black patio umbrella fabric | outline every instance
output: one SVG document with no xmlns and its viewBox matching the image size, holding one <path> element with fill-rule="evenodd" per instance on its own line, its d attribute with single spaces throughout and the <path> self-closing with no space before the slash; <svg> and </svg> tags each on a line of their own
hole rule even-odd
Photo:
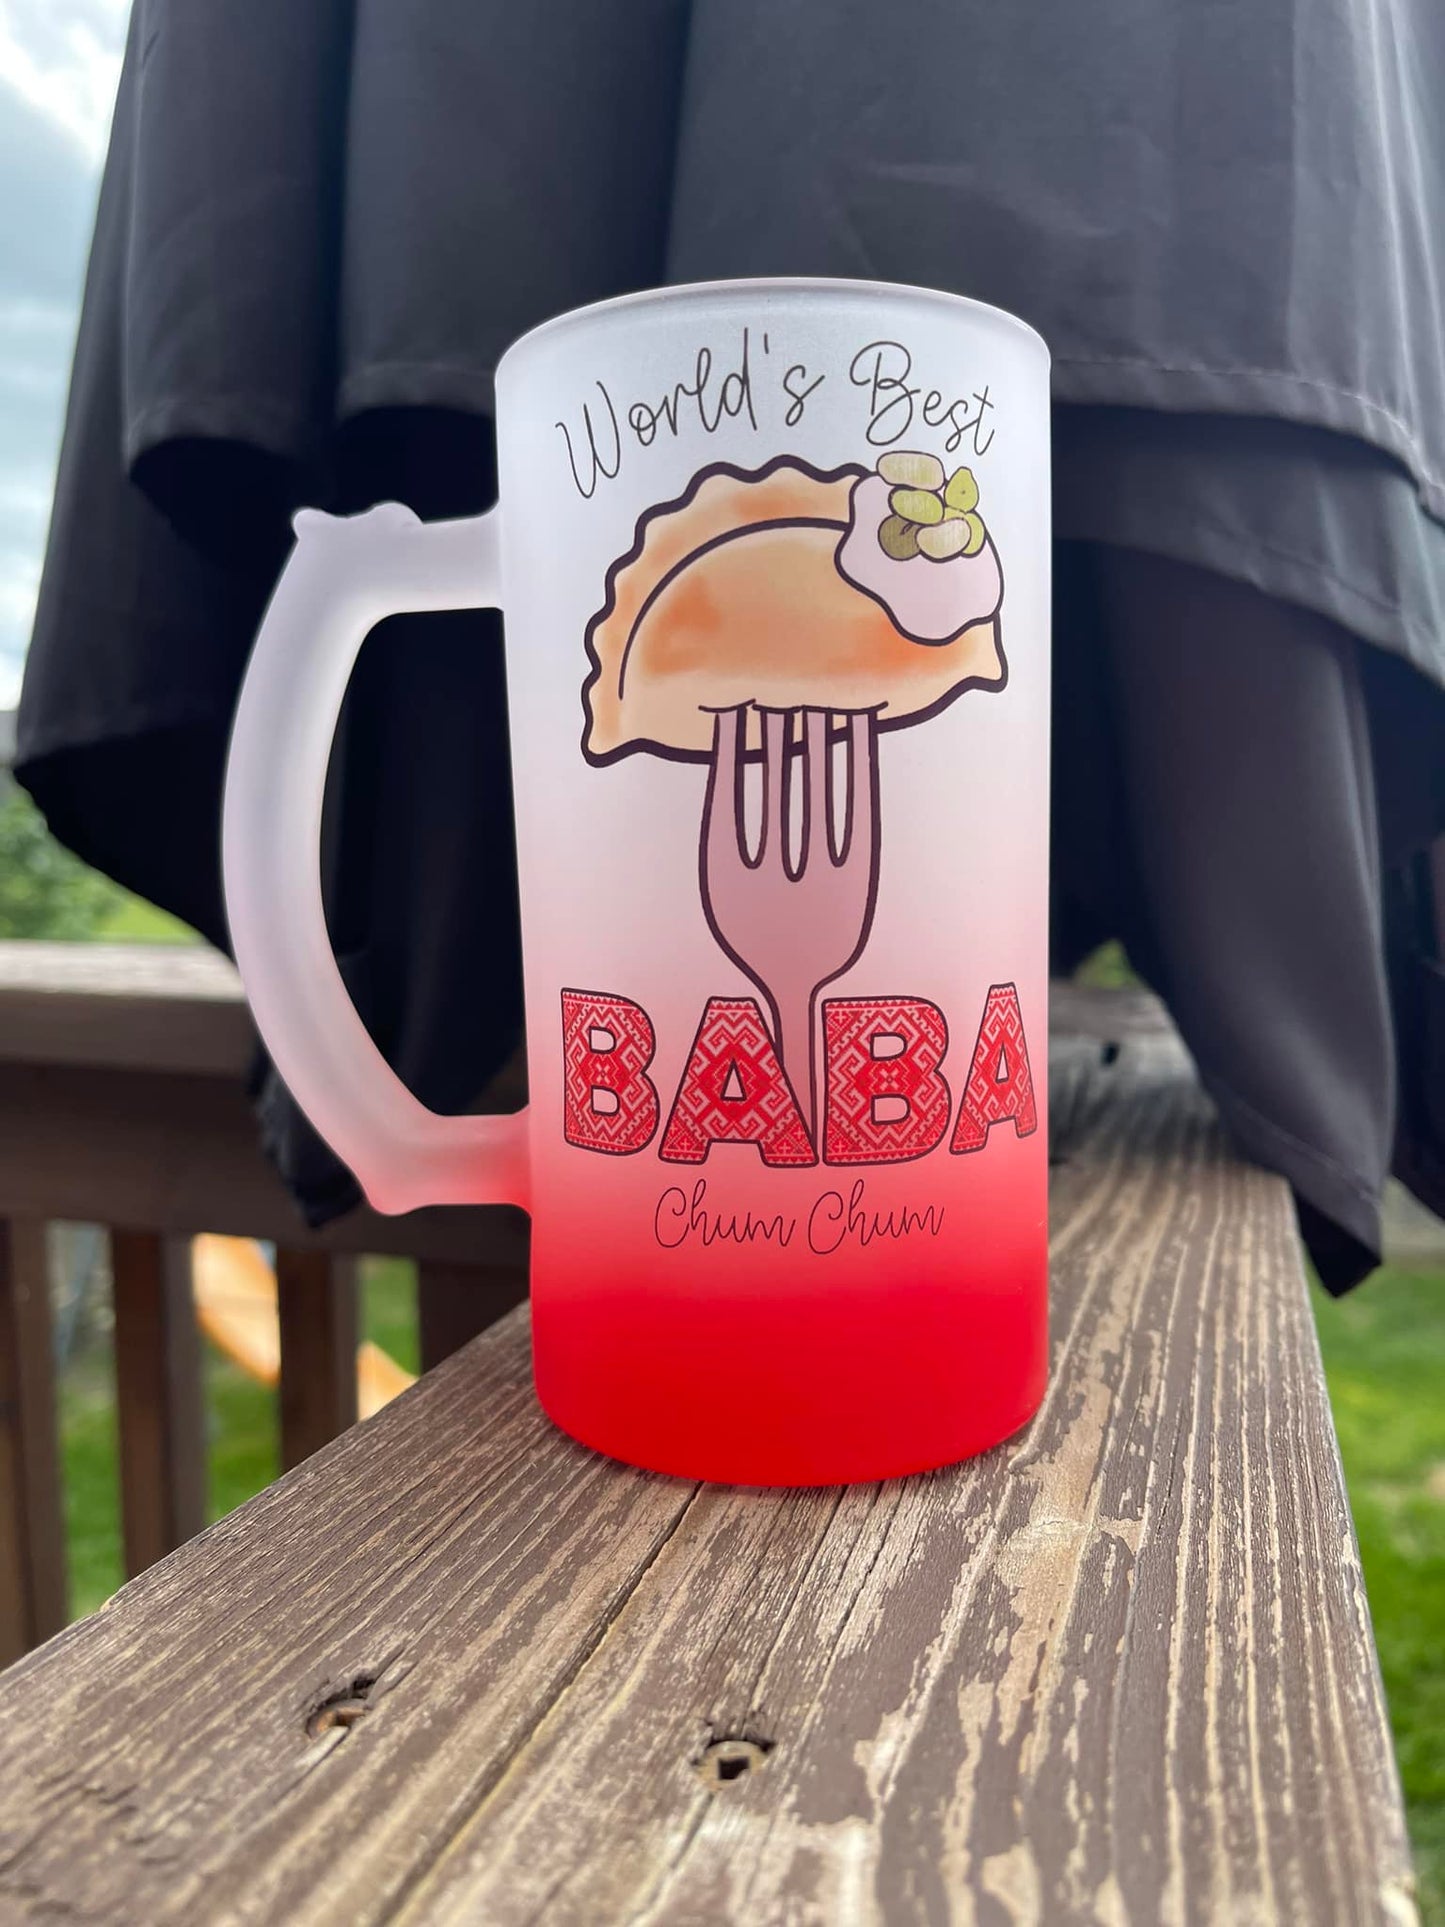
<svg viewBox="0 0 1445 1927">
<path fill-rule="evenodd" d="M 1445 965 L 1428 849 L 1445 827 L 1445 139 L 1427 79 L 1445 73 L 1445 18 L 1430 0 L 1250 0 L 1250 5 L 991 8 L 979 0 L 638 0 L 503 7 L 490 0 L 136 1 L 87 285 L 51 538 L 21 708 L 18 768 L 64 841 L 224 944 L 216 827 L 224 740 L 249 640 L 287 547 L 290 510 L 403 499 L 425 516 L 471 512 L 492 498 L 491 371 L 510 339 L 553 312 L 642 285 L 741 274 L 858 275 L 948 287 L 1014 308 L 1042 331 L 1055 353 L 1057 605 L 1055 948 L 1061 967 L 1113 934 L 1168 999 L 1227 1121 L 1248 1153 L 1288 1175 L 1325 1282 L 1343 1289 L 1378 1258 L 1380 1190 L 1392 1160 L 1428 1203 L 1445 1206 Z M 435 1107 L 464 1109 L 514 1045 L 522 1022 L 502 675 L 492 616 L 396 618 L 366 644 L 333 762 L 326 875 L 334 941 L 363 1017 L 409 1084 Z M 309 1218 L 323 1220 L 357 1197 L 267 1070 L 257 1081 L 267 1141 Z"/>
</svg>

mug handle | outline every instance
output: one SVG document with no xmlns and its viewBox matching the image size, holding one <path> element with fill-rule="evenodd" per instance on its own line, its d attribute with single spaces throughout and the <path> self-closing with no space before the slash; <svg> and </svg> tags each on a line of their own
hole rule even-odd
<svg viewBox="0 0 1445 1927">
<path fill-rule="evenodd" d="M 345 519 L 306 509 L 295 516 L 296 542 L 265 612 L 241 689 L 228 756 L 223 813 L 223 876 L 233 951 L 260 1035 L 282 1079 L 317 1132 L 356 1176 L 371 1206 L 386 1214 L 442 1203 L 526 1205 L 529 1187 L 526 1114 L 446 1117 L 423 1107 L 388 1066 L 356 1013 L 334 958 L 325 921 L 320 870 L 322 803 L 332 743 L 345 691 L 362 644 L 373 625 L 392 614 L 501 606 L 499 510 L 460 520 L 425 523 L 394 502 Z"/>
</svg>

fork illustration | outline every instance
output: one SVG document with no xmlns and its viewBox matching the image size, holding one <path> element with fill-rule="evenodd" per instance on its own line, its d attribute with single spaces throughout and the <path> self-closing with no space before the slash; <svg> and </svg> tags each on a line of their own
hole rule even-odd
<svg viewBox="0 0 1445 1927">
<path fill-rule="evenodd" d="M 701 839 L 701 895 L 711 929 L 721 947 L 757 986 L 769 1005 L 775 1044 L 810 1133 L 816 1113 L 816 1005 L 819 991 L 851 966 L 866 944 L 873 920 L 879 853 L 876 711 L 845 713 L 846 785 L 835 781 L 831 713 L 825 709 L 766 710 L 744 705 L 717 712 Z M 756 853 L 749 853 L 743 815 L 749 710 L 760 716 L 762 740 L 762 826 Z M 800 835 L 792 836 L 792 814 L 801 805 Z M 800 782 L 791 781 L 793 759 L 801 759 Z"/>
</svg>

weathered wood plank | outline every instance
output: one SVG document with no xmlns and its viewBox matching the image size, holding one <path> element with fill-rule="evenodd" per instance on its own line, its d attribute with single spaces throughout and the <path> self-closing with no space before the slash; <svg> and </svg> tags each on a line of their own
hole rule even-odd
<svg viewBox="0 0 1445 1927">
<path fill-rule="evenodd" d="M 1232 1164 L 1171 1040 L 1131 1032 L 1116 1055 L 1094 1042 L 1055 1047 L 1070 1102 L 1055 1180 L 1055 1372 L 1043 1412 L 1013 1444 L 950 1472 L 868 1488 L 786 1494 L 700 1489 L 631 1472 L 585 1453 L 548 1429 L 527 1390 L 524 1313 L 506 1319 L 406 1395 L 0 1680 L 0 1914 L 133 1920 L 607 1922 L 1407 1921 L 1409 1865 L 1369 1626 L 1287 1197 L 1278 1181 Z"/>
<path fill-rule="evenodd" d="M 0 940 L 0 1061 L 159 1071 L 234 1077 L 246 1074 L 256 1043 L 239 975 L 231 961 L 207 945 L 105 944 Z M 489 1085 L 489 1102 L 499 1110 L 514 1108 L 526 1099 L 526 1058 L 520 1048 Z"/>
<path fill-rule="evenodd" d="M 833 1493 L 775 1496 L 703 1491 L 578 1679 L 411 1898 L 406 1920 L 570 1921 L 1392 1921 L 1410 1918 L 1408 1856 L 1363 1590 L 1288 1201 L 1278 1180 L 1232 1165 L 1169 1043 L 1125 1045 L 1116 1068 L 1090 1065 L 1096 1101 L 1087 1134 L 1056 1174 L 1055 1370 L 1045 1409 L 1015 1444 L 935 1479 Z M 722 1784 L 693 1770 L 720 1737 L 754 1741 L 759 1764 Z"/>
<path fill-rule="evenodd" d="M 262 1238 L 295 1248 L 424 1257 L 446 1263 L 511 1263 L 526 1247 L 523 1214 L 444 1208 L 393 1218 L 359 1210 L 313 1233 L 259 1149 L 257 1125 L 239 1080 L 0 1062 L 0 1215 L 19 1214 L 48 1220 L 138 1224 L 188 1236 L 210 1232 Z"/>
<path fill-rule="evenodd" d="M 34 1220 L 0 1220 L 0 1667 L 8 1664 L 65 1624 L 67 1591 L 64 1522 L 59 1470 L 45 1227 Z"/>
<path fill-rule="evenodd" d="M 280 1399 L 281 1464 L 287 1471 L 318 1451 L 357 1420 L 357 1350 L 359 1323 L 357 1276 L 354 1261 L 325 1253 L 278 1248 L 275 1261 L 281 1350 Z"/>
<path fill-rule="evenodd" d="M 0 943 L 0 1059 L 28 1063 L 62 1063 L 242 1077 L 256 1047 L 237 972 L 227 959 L 206 946 L 99 945 L 26 941 Z"/>
<path fill-rule="evenodd" d="M 526 1325 L 520 1313 L 128 1588 L 104 1609 L 0 1678 L 0 1920 L 74 1909 L 110 1923 L 372 1921 L 384 1919 L 506 1769 L 540 1716 L 579 1671 L 684 1510 L 694 1487 L 627 1473 L 559 1437 L 542 1417 L 529 1388 Z M 353 1725 L 336 1724 L 325 1703 L 360 1700 L 368 1710 Z"/>
<path fill-rule="evenodd" d="M 1050 984 L 1049 1026 L 1051 1038 L 1059 1038 L 1070 1051 L 1091 1041 L 1116 1046 L 1129 1039 L 1156 1042 L 1172 1040 L 1176 1048 L 1182 1048 L 1164 1004 L 1153 994 L 1141 989 L 1120 991 L 1056 980 Z"/>
<path fill-rule="evenodd" d="M 397 1220 L 357 1211 L 319 1233 L 309 1231 L 259 1149 L 257 1126 L 242 1086 L 255 1044 L 238 977 L 228 960 L 206 947 L 0 943 L 0 1216 L 128 1224 L 185 1235 L 213 1232 L 264 1238 L 299 1249 L 424 1257 L 442 1264 L 525 1262 L 525 1224 L 520 1214 L 425 1210 Z M 482 1093 L 483 1106 L 504 1112 L 526 1101 L 525 1058 L 519 1049 Z"/>
<path fill-rule="evenodd" d="M 528 1288 L 528 1255 L 525 1242 L 521 1251 L 496 1264 L 447 1265 L 425 1260 L 418 1267 L 418 1304 L 420 1357 L 423 1371 L 428 1371 L 458 1350 L 524 1299 Z"/>
<path fill-rule="evenodd" d="M 191 1291 L 189 1243 L 145 1231 L 117 1229 L 111 1233 L 115 1358 L 123 1543 L 127 1575 L 139 1573 L 199 1531 L 204 1523 L 206 1479 L 200 1344 Z"/>
</svg>

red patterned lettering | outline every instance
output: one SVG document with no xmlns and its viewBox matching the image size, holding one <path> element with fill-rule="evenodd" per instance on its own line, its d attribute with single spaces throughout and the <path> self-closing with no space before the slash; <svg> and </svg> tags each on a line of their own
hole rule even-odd
<svg viewBox="0 0 1445 1927">
<path fill-rule="evenodd" d="M 1028 1136 L 1037 1129 L 1037 1109 L 1021 1013 L 1015 986 L 1008 984 L 990 987 L 950 1149 L 956 1154 L 981 1150 L 993 1125 L 1012 1118 L 1017 1136 Z"/>
<path fill-rule="evenodd" d="M 655 1029 L 643 1008 L 626 998 L 564 989 L 562 993 L 564 1078 L 564 1134 L 568 1144 L 612 1155 L 631 1155 L 644 1149 L 657 1129 L 660 1111 L 657 1089 L 645 1073 L 655 1053 Z"/>
<path fill-rule="evenodd" d="M 765 1163 L 776 1167 L 813 1164 L 816 1158 L 795 1098 L 755 1000 L 714 998 L 707 1003 L 669 1118 L 659 1155 L 670 1162 L 703 1162 L 714 1143 L 741 1142 L 756 1144 Z"/>
<path fill-rule="evenodd" d="M 835 1165 L 910 1161 L 933 1151 L 947 1131 L 952 1095 L 938 1068 L 947 1050 L 948 1036 L 944 1013 L 934 1003 L 920 998 L 824 1000 L 825 1086 L 824 1158 Z"/>
</svg>

